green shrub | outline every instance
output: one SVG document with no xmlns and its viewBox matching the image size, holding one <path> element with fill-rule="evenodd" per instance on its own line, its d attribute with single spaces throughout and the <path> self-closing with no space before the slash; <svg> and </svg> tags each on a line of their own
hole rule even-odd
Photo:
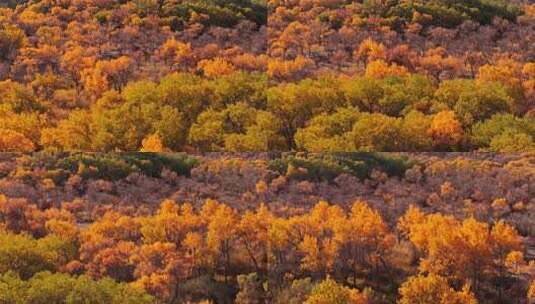
<svg viewBox="0 0 535 304">
<path fill-rule="evenodd" d="M 191 169 L 196 166 L 198 162 L 196 158 L 183 154 L 178 153 L 174 154 L 158 153 L 85 153 L 58 153 L 40 152 L 32 155 L 23 157 L 21 170 L 19 170 L 18 177 L 25 178 L 33 169 L 40 168 L 47 170 L 45 176 L 53 179 L 58 184 L 62 184 L 71 174 L 78 174 L 85 179 L 101 179 L 114 181 L 124 178 L 133 173 L 139 173 L 153 177 L 160 177 L 163 169 L 166 168 L 180 175 L 189 176 Z"/>
<path fill-rule="evenodd" d="M 363 15 L 367 17 L 377 16 L 388 19 L 398 18 L 406 23 L 411 22 L 416 13 L 428 15 L 432 17 L 429 23 L 423 25 L 432 25 L 450 28 L 458 26 L 463 22 L 469 20 L 482 24 L 491 24 L 494 17 L 499 17 L 511 21 L 515 21 L 518 16 L 522 14 L 520 7 L 505 0 L 472 0 L 468 1 L 464 0 L 428 0 L 402 1 L 400 0 L 390 1 L 386 4 L 381 1 L 367 0 L 363 2 L 362 11 Z"/>
<path fill-rule="evenodd" d="M 535 133 L 535 119 L 528 117 L 519 118 L 511 114 L 496 114 L 487 120 L 476 123 L 472 128 L 471 132 L 473 144 L 478 148 L 482 149 L 486 149 L 490 147 L 493 141 L 495 145 L 499 144 L 496 142 L 502 142 L 511 138 L 518 136 L 529 142 L 529 138 Z M 518 151 L 524 151 L 523 150 L 516 150 Z"/>
<path fill-rule="evenodd" d="M 244 20 L 248 20 L 258 24 L 267 24 L 267 6 L 265 1 L 237 0 L 187 0 L 183 1 L 166 3 L 160 9 L 155 5 L 150 5 L 143 1 L 136 1 L 137 12 L 141 17 L 145 17 L 151 14 L 157 14 L 161 17 L 176 17 L 175 23 L 188 23 L 193 13 L 206 15 L 210 17 L 202 22 L 206 25 L 211 26 L 232 27 Z"/>
<path fill-rule="evenodd" d="M 388 156 L 380 153 L 362 152 L 353 153 L 349 152 L 347 153 L 319 153 L 315 154 L 297 153 L 285 153 L 274 159 L 269 162 L 270 169 L 294 179 L 314 181 L 327 181 L 331 182 L 338 176 L 343 173 L 352 175 L 362 179 L 369 178 L 373 170 L 377 169 L 386 173 L 391 176 L 403 176 L 406 170 L 412 166 L 413 162 L 403 157 L 398 157 Z"/>
<path fill-rule="evenodd" d="M 108 278 L 104 278 L 97 281 L 92 279 L 88 276 L 84 275 L 76 277 L 61 273 L 52 273 L 47 271 L 38 273 L 28 280 L 23 280 L 14 273 L 10 272 L 0 275 L 0 303 L 11 303 L 15 304 L 32 303 L 63 303 L 76 304 L 80 303 L 109 304 L 145 304 L 154 303 L 154 298 L 142 290 L 131 286 L 125 283 L 118 283 Z"/>
<path fill-rule="evenodd" d="M 97 22 L 101 24 L 101 25 L 106 23 L 108 20 L 110 16 L 110 13 L 106 11 L 101 11 L 96 14 L 95 13 L 95 18 L 97 21 Z"/>
</svg>

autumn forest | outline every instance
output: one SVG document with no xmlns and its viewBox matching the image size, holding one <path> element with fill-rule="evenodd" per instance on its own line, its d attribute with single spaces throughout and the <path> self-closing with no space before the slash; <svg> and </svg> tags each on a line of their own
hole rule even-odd
<svg viewBox="0 0 535 304">
<path fill-rule="evenodd" d="M 531 0 L 0 0 L 0 304 L 479 304 L 535 304 L 535 2 Z"/>
<path fill-rule="evenodd" d="M 230 152 L 249 151 L 476 151 L 518 152 L 535 150 L 535 113 L 535 8 L 533 4 L 500 0 L 451 1 L 441 0 L 425 1 L 271 0 L 267 2 L 255 0 L 120 0 L 56 0 L 12 1 L 0 7 L 0 150 L 20 152 L 42 151 L 226 151 Z"/>
<path fill-rule="evenodd" d="M 525 303 L 535 295 L 535 249 L 533 220 L 535 157 L 528 154 L 384 154 L 368 153 L 318 154 L 288 153 L 187 155 L 183 154 L 87 154 L 53 154 L 43 152 L 31 155 L 4 154 L 0 162 L 0 297 L 1 303 L 397 303 Z"/>
</svg>

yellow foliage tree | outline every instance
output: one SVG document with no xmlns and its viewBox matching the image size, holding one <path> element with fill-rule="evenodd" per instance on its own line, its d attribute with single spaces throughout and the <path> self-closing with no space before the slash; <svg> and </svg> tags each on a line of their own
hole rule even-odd
<svg viewBox="0 0 535 304">
<path fill-rule="evenodd" d="M 332 279 L 328 278 L 314 287 L 306 301 L 303 303 L 308 304 L 365 304 L 370 303 L 369 295 L 365 292 L 361 292 L 357 290 L 342 286 Z"/>
<path fill-rule="evenodd" d="M 233 209 L 225 205 L 220 204 L 213 215 L 210 219 L 208 224 L 207 239 L 207 244 L 209 249 L 216 264 L 223 264 L 225 281 L 227 281 L 229 272 L 231 265 L 231 254 L 232 250 L 235 246 L 237 228 L 239 221 L 238 213 Z"/>
<path fill-rule="evenodd" d="M 457 120 L 453 111 L 441 111 L 434 116 L 429 130 L 428 131 L 429 135 L 432 137 L 436 147 L 444 149 L 445 148 L 451 149 L 460 143 L 463 137 L 464 132 L 461 123 Z"/>
<path fill-rule="evenodd" d="M 230 74 L 235 73 L 236 69 L 234 65 L 223 58 L 218 57 L 214 59 L 209 59 L 203 60 L 198 63 L 198 68 L 202 70 L 205 76 L 210 77 L 216 77 Z"/>
<path fill-rule="evenodd" d="M 424 215 L 415 208 L 411 208 L 400 220 L 398 226 L 401 232 L 406 235 L 409 239 L 424 255 L 419 266 L 419 271 L 444 276 L 448 279 L 470 282 L 473 288 L 478 291 L 480 282 L 489 278 L 497 274 L 495 270 L 505 268 L 507 256 L 513 252 L 522 250 L 522 241 L 517 232 L 510 226 L 500 221 L 491 228 L 488 224 L 469 218 L 461 222 L 457 220 L 452 216 L 446 216 L 439 214 Z"/>
<path fill-rule="evenodd" d="M 300 241 L 298 248 L 304 255 L 300 262 L 303 269 L 321 273 L 322 275 L 327 273 L 331 270 L 338 257 L 338 246 L 333 237 L 333 223 L 338 222 L 344 215 L 343 211 L 340 207 L 329 205 L 326 201 L 321 201 L 312 209 L 310 213 L 304 216 L 294 219 L 293 225 L 297 231 L 296 235 L 302 235 L 303 237 Z"/>
<path fill-rule="evenodd" d="M 162 152 L 166 151 L 163 141 L 160 135 L 156 133 L 151 135 L 142 140 L 142 147 L 139 152 L 156 152 L 154 153 Z"/>
<path fill-rule="evenodd" d="M 239 240 L 245 249 L 245 251 L 253 264 L 257 273 L 267 269 L 269 239 L 268 236 L 269 227 L 274 216 L 263 203 L 254 213 L 249 211 L 242 215 L 237 229 L 237 233 L 239 237 Z"/>
<path fill-rule="evenodd" d="M 179 69 L 183 69 L 190 66 L 194 61 L 194 55 L 192 47 L 190 43 L 185 43 L 178 41 L 173 38 L 168 40 L 162 45 L 158 51 L 158 56 L 171 66 L 171 69 L 174 70 L 173 66 L 177 65 Z"/>
<path fill-rule="evenodd" d="M 35 150 L 34 144 L 22 134 L 15 131 L 10 130 L 6 129 L 0 129 L 0 152 L 30 152 Z"/>
<path fill-rule="evenodd" d="M 349 264 L 353 272 L 353 279 L 356 285 L 357 273 L 360 269 L 365 269 L 376 268 L 380 259 L 388 248 L 392 247 L 394 240 L 393 236 L 389 231 L 386 225 L 378 212 L 372 209 L 365 202 L 355 202 L 348 217 L 339 217 L 333 224 L 333 228 L 335 235 L 335 239 L 340 251 L 341 258 Z"/>
<path fill-rule="evenodd" d="M 399 289 L 399 293 L 401 296 L 397 303 L 400 304 L 428 304 L 432 303 L 441 304 L 477 304 L 477 301 L 474 295 L 470 291 L 467 285 L 460 291 L 456 291 L 450 287 L 446 279 L 446 278 L 437 275 L 431 274 L 427 276 L 417 276 L 409 278 Z"/>
<path fill-rule="evenodd" d="M 385 46 L 381 43 L 377 42 L 371 38 L 363 40 L 356 51 L 355 49 L 354 55 L 356 59 L 360 59 L 366 62 L 370 62 L 378 60 L 383 60 L 383 61 L 387 59 L 387 50 Z"/>
<path fill-rule="evenodd" d="M 367 77 L 380 79 L 394 76 L 399 77 L 403 77 L 408 75 L 408 71 L 405 67 L 394 64 L 389 65 L 389 64 L 382 60 L 376 60 L 369 63 L 366 68 L 365 75 Z"/>
</svg>

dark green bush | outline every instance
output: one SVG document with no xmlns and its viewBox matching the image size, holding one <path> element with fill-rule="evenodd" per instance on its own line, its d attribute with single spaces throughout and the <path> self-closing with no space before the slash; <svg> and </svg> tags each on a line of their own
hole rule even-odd
<svg viewBox="0 0 535 304">
<path fill-rule="evenodd" d="M 349 153 L 319 153 L 315 154 L 297 153 L 284 153 L 269 162 L 269 168 L 281 174 L 296 179 L 314 181 L 326 181 L 331 182 L 338 176 L 343 173 L 352 175 L 362 179 L 369 178 L 373 170 L 376 169 L 384 172 L 391 176 L 403 176 L 406 170 L 412 166 L 413 162 L 404 157 L 399 157 L 389 156 L 379 153 L 361 152 Z"/>
<path fill-rule="evenodd" d="M 192 15 L 194 13 L 207 15 L 209 18 L 204 21 L 205 25 L 213 26 L 230 27 L 234 26 L 244 20 L 248 20 L 260 25 L 265 25 L 267 22 L 267 7 L 265 1 L 237 0 L 187 0 L 176 3 L 170 3 L 164 5 L 159 13 L 161 17 L 175 17 L 182 22 L 187 23 Z M 148 15 L 147 8 L 140 7 L 140 15 L 144 16 Z"/>
<path fill-rule="evenodd" d="M 5 7 L 14 8 L 18 5 L 23 4 L 29 1 L 27 0 L 2 0 L 4 1 L 0 1 L 0 7 Z"/>
<path fill-rule="evenodd" d="M 23 157 L 22 166 L 20 177 L 24 176 L 24 172 L 28 173 L 37 168 L 45 169 L 47 177 L 51 178 L 57 183 L 61 183 L 65 181 L 69 175 L 78 174 L 85 179 L 101 179 L 114 181 L 127 177 L 129 174 L 137 172 L 152 177 L 160 177 L 163 169 L 166 168 L 180 175 L 189 176 L 191 169 L 197 165 L 197 159 L 186 154 L 146 153 L 66 153 L 54 153 L 40 152 L 32 155 Z"/>
<path fill-rule="evenodd" d="M 432 0 L 399 1 L 401 0 L 390 1 L 386 4 L 381 1 L 367 0 L 363 2 L 362 11 L 364 16 L 371 17 L 394 18 L 399 18 L 407 23 L 412 21 L 415 12 L 428 15 L 432 17 L 430 23 L 424 25 L 432 25 L 451 28 L 459 25 L 463 22 L 469 20 L 482 24 L 491 24 L 494 17 L 499 17 L 511 21 L 515 21 L 518 16 L 522 14 L 520 7 L 505 0 Z"/>
</svg>

